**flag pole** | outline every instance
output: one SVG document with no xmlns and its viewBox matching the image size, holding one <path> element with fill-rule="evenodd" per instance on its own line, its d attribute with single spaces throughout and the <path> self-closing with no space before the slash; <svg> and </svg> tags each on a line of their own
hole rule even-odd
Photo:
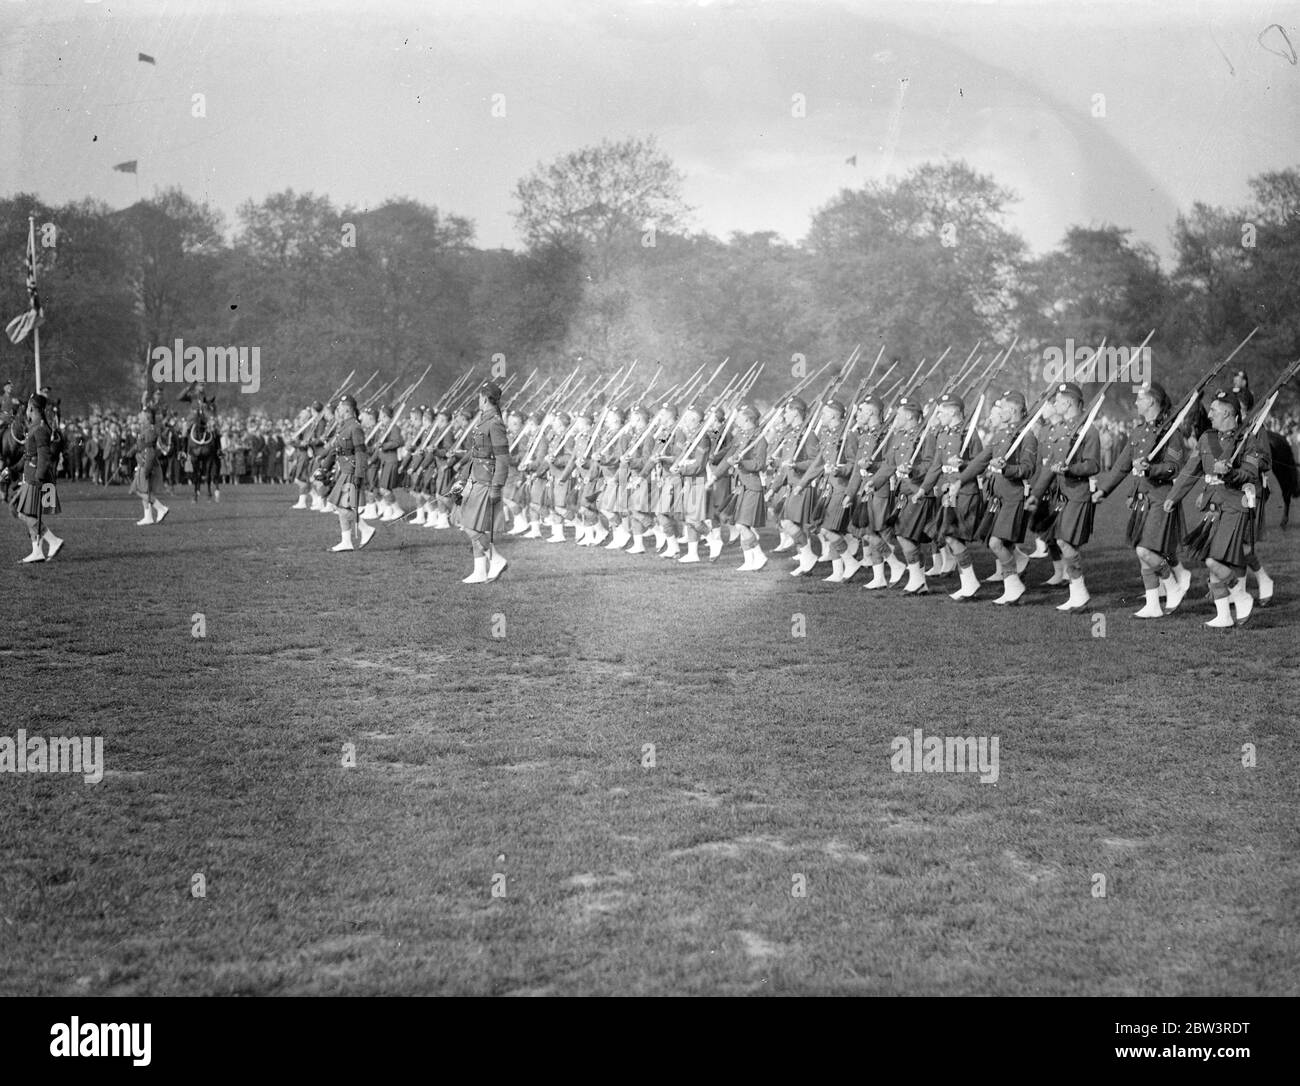
<svg viewBox="0 0 1300 1086">
<path fill-rule="evenodd" d="M 42 386 L 41 382 L 39 336 L 39 313 L 33 327 L 34 364 L 35 374 L 35 392 L 39 393 Z M 33 283 L 35 280 L 34 216 L 29 215 L 29 252 L 32 262 L 32 271 Z"/>
</svg>

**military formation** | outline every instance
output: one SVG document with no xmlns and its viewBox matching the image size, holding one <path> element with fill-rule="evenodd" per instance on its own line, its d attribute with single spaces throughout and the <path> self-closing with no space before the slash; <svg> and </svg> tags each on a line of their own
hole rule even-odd
<svg viewBox="0 0 1300 1086">
<path fill-rule="evenodd" d="M 384 402 L 385 388 L 361 403 L 345 387 L 312 405 L 293 440 L 297 509 L 336 514 L 342 531 L 333 552 L 361 550 L 375 535 L 373 522 L 466 533 L 474 563 L 468 584 L 496 581 L 510 564 L 496 545 L 501 535 L 657 557 L 684 565 L 719 561 L 726 546 L 739 545 L 742 573 L 759 573 L 772 562 L 761 541 L 770 520 L 780 533 L 772 552 L 793 560 L 788 574 L 916 597 L 930 595 L 939 579 L 956 577 L 953 601 L 1016 605 L 1030 590 L 1025 577 L 1032 560 L 1050 561 L 1052 573 L 1039 583 L 1063 591 L 1057 610 L 1078 613 L 1091 603 L 1084 562 L 1098 503 L 1122 492 L 1130 509 L 1126 530 L 1145 596 L 1137 619 L 1161 619 L 1178 610 L 1193 583 L 1187 562 L 1204 563 L 1215 614 L 1205 625 L 1223 629 L 1247 622 L 1255 606 L 1269 604 L 1275 587 L 1258 556 L 1271 463 L 1263 424 L 1300 363 L 1289 368 L 1255 407 L 1217 382 L 1243 343 L 1177 402 L 1155 382 L 1135 389 L 1137 423 L 1114 463 L 1104 471 L 1095 421 L 1112 381 L 1085 397 L 1082 380 L 1052 383 L 1033 400 L 997 382 L 1015 342 L 986 363 L 976 348 L 930 397 L 924 392 L 948 354 L 902 378 L 897 360 L 878 376 L 883 350 L 851 396 L 840 397 L 860 359 L 858 350 L 831 373 L 815 398 L 807 394 L 834 364 L 802 380 L 764 413 L 749 398 L 763 368 L 757 363 L 710 394 L 726 364 L 654 396 L 659 373 L 639 392 L 633 386 L 635 364 L 604 378 L 526 381 L 507 398 L 512 381 L 473 386 L 467 374 L 431 406 L 410 406 L 420 380 Z M 1199 521 L 1186 524 L 1182 502 L 1195 490 Z M 982 545 L 994 562 L 981 579 Z"/>
</svg>

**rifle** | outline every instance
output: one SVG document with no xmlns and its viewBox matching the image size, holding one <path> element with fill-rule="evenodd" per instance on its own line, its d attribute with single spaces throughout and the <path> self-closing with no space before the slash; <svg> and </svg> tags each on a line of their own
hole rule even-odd
<svg viewBox="0 0 1300 1086">
<path fill-rule="evenodd" d="M 1205 389 L 1214 378 L 1225 368 L 1228 363 L 1250 340 L 1259 330 L 1257 325 L 1239 345 L 1224 359 L 1215 366 L 1194 385 L 1183 405 L 1155 445 L 1143 459 L 1151 460 L 1160 452 L 1181 426 L 1187 415 L 1199 400 Z"/>
<path fill-rule="evenodd" d="M 979 362 L 975 355 L 983 341 L 978 340 L 975 347 L 959 369 L 956 375 L 949 379 L 941 389 L 940 396 L 952 392 Z"/>
<path fill-rule="evenodd" d="M 1229 463 L 1235 464 L 1251 440 L 1259 432 L 1280 395 L 1282 388 L 1300 372 L 1300 358 L 1287 366 L 1264 397 L 1261 403 L 1246 426 L 1242 435 L 1230 458 Z"/>
<path fill-rule="evenodd" d="M 1096 395 L 1083 424 L 1080 428 L 1068 455 L 1063 463 L 1068 465 L 1081 446 L 1088 429 L 1092 424 L 1102 405 L 1106 394 L 1112 384 L 1116 383 L 1117 377 L 1113 376 L 1103 384 L 1101 389 Z M 1154 335 L 1154 328 L 1145 338 L 1136 351 L 1139 355 Z M 1094 358 L 1100 357 L 1098 353 Z"/>
</svg>

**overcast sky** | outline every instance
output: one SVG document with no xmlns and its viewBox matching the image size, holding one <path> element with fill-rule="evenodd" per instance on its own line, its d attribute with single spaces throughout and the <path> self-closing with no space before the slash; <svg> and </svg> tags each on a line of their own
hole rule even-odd
<svg viewBox="0 0 1300 1086">
<path fill-rule="evenodd" d="M 1300 74 L 1290 42 L 1300 43 L 1300 6 L 1250 0 L 1096 3 L 790 2 L 378 2 L 374 0 L 0 0 L 0 193 L 33 192 L 51 203 L 93 196 L 119 208 L 170 184 L 217 205 L 232 223 L 239 203 L 290 187 L 367 208 L 391 196 L 412 197 L 474 220 L 479 245 L 518 247 L 511 192 L 516 181 L 538 163 L 607 137 L 654 134 L 682 171 L 695 228 L 724 237 L 734 230 L 775 230 L 792 241 L 804 237 L 812 212 L 841 190 L 932 160 L 961 157 L 1019 193 L 1012 221 L 1037 252 L 1053 247 L 1070 224 L 1119 223 L 1167 257 L 1174 215 L 1197 199 L 1222 206 L 1245 202 L 1250 175 L 1300 164 Z M 138 176 L 112 172 L 114 163 L 137 159 Z M 206 117 L 192 117 L 192 95 L 205 95 Z M 504 95 L 505 117 L 492 117 L 493 95 Z M 794 95 L 803 95 L 805 116 L 794 116 Z"/>
</svg>

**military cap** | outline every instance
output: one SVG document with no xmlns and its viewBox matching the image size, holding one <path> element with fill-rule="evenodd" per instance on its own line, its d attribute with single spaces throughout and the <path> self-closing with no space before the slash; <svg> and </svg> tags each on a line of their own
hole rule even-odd
<svg viewBox="0 0 1300 1086">
<path fill-rule="evenodd" d="M 786 404 L 786 409 L 793 409 L 802 414 L 807 414 L 807 404 L 801 397 L 795 396 L 789 399 Z"/>
<path fill-rule="evenodd" d="M 498 404 L 502 394 L 501 386 L 492 381 L 486 381 L 479 388 L 479 394 L 487 398 L 492 404 Z"/>
<path fill-rule="evenodd" d="M 1084 396 L 1082 390 L 1076 383 L 1070 382 L 1063 382 L 1058 384 L 1055 391 L 1057 395 L 1063 394 L 1073 398 L 1081 407 L 1084 401 Z"/>
<path fill-rule="evenodd" d="M 1227 404 L 1239 417 L 1241 413 L 1241 406 L 1240 401 L 1236 394 L 1229 390 L 1219 389 L 1211 401 Z"/>
<path fill-rule="evenodd" d="M 1006 390 L 997 397 L 997 401 L 1011 403 L 1016 405 L 1022 411 L 1027 410 L 1027 402 L 1023 394 L 1017 390 Z"/>
<path fill-rule="evenodd" d="M 845 415 L 846 409 L 844 404 L 840 401 L 832 399 L 827 401 L 825 408 L 842 417 Z"/>
<path fill-rule="evenodd" d="M 965 409 L 963 399 L 954 392 L 946 392 L 940 398 L 938 402 L 938 406 L 955 406 L 958 410 L 964 414 Z"/>
<path fill-rule="evenodd" d="M 39 393 L 33 393 L 30 398 L 29 403 L 39 411 L 44 412 L 47 406 L 47 398 L 43 395 Z"/>
<path fill-rule="evenodd" d="M 341 397 L 339 402 L 340 406 L 346 405 L 350 408 L 354 415 L 357 413 L 357 403 L 354 397 L 350 395 L 345 395 Z"/>
<path fill-rule="evenodd" d="M 756 425 L 760 418 L 760 413 L 758 409 L 755 405 L 746 403 L 740 410 L 739 415 Z"/>
<path fill-rule="evenodd" d="M 571 416 L 567 412 L 562 411 L 555 413 L 555 421 L 561 426 L 566 428 L 571 424 L 572 420 Z"/>
<path fill-rule="evenodd" d="M 870 406 L 875 407 L 878 412 L 883 413 L 884 409 L 883 401 L 877 396 L 873 394 L 868 396 L 861 402 L 860 406 L 865 407 Z"/>
<path fill-rule="evenodd" d="M 322 411 L 324 407 L 323 403 L 318 400 L 314 400 L 311 405 L 311 410 L 318 412 Z"/>
<path fill-rule="evenodd" d="M 901 410 L 906 409 L 919 414 L 923 411 L 923 406 L 920 401 L 910 397 L 904 396 L 899 399 L 897 403 L 897 409 Z"/>
<path fill-rule="evenodd" d="M 1145 393 L 1158 402 L 1162 408 L 1168 408 L 1171 403 L 1170 397 L 1162 385 L 1154 382 L 1147 382 L 1140 386 L 1140 392 Z"/>
</svg>

